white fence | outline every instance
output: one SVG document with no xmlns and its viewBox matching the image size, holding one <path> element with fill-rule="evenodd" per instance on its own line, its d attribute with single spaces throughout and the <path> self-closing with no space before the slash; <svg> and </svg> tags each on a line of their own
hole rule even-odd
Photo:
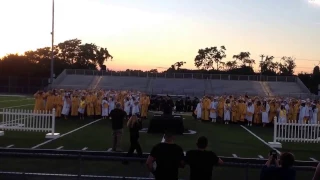
<svg viewBox="0 0 320 180">
<path fill-rule="evenodd" d="M 278 122 L 275 118 L 274 125 L 274 133 L 273 142 L 269 142 L 270 145 L 277 148 L 281 148 L 282 146 L 280 142 L 289 142 L 308 143 L 319 143 L 320 141 L 320 123 L 318 122 L 314 124 L 302 123 L 296 123 L 292 121 L 290 121 L 286 123 Z"/>
<path fill-rule="evenodd" d="M 1 109 L 0 113 L 1 117 L 0 122 L 0 130 L 17 131 L 21 131 L 44 132 L 48 132 L 50 133 L 46 134 L 46 138 L 55 138 L 59 136 L 60 134 L 55 132 L 55 108 L 51 111 L 35 111 L 31 110 L 11 109 Z M 4 131 L 0 131 L 0 135 L 4 135 Z"/>
</svg>

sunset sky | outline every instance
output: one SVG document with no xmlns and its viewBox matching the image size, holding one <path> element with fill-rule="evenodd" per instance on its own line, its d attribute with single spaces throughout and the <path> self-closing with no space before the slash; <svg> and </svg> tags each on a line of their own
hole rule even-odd
<svg viewBox="0 0 320 180">
<path fill-rule="evenodd" d="M 194 68 L 194 58 L 197 54 L 198 49 L 213 46 L 225 45 L 227 49 L 227 57 L 224 61 L 231 60 L 233 55 L 243 51 L 250 51 L 254 60 L 260 61 L 259 54 L 272 55 L 276 57 L 287 56 L 293 56 L 297 58 L 296 62 L 298 66 L 296 72 L 304 71 L 311 72 L 313 67 L 320 62 L 320 0 L 161 0 L 157 1 L 153 0 L 55 0 L 56 19 L 55 24 L 55 44 L 66 40 L 75 38 L 107 48 L 114 57 L 114 61 L 106 63 L 107 67 L 115 70 L 132 69 L 138 69 L 149 70 L 158 67 L 168 67 L 176 61 L 187 61 L 186 68 Z M 27 50 L 33 50 L 40 47 L 51 46 L 51 0 L 0 0 L 0 57 L 10 53 L 22 53 Z"/>
</svg>

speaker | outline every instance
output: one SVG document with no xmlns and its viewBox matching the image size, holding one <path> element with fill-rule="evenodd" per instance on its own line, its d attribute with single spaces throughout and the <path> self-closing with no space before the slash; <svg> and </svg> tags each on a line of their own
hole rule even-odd
<svg viewBox="0 0 320 180">
<path fill-rule="evenodd" d="M 182 116 L 178 115 L 154 115 L 149 124 L 148 133 L 166 133 L 164 132 L 169 131 L 172 133 L 179 134 L 183 134 L 184 130 L 183 120 Z"/>
</svg>

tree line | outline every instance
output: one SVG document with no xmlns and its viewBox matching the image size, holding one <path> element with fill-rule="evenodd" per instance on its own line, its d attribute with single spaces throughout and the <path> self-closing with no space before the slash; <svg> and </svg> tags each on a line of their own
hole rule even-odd
<svg viewBox="0 0 320 180">
<path fill-rule="evenodd" d="M 232 60 L 226 61 L 226 46 L 215 46 L 199 49 L 194 59 L 194 65 L 199 69 L 193 70 L 182 68 L 187 63 L 184 61 L 180 61 L 176 62 L 166 69 L 163 73 L 188 73 L 221 74 L 238 74 L 249 75 L 260 74 L 272 76 L 275 75 L 293 76 L 296 65 L 294 57 L 283 56 L 279 62 L 275 62 L 275 57 L 271 55 L 260 55 L 261 60 L 252 59 L 250 52 L 240 52 L 232 56 Z M 55 73 L 57 77 L 64 69 L 97 69 L 106 70 L 105 62 L 113 59 L 107 48 L 101 47 L 93 43 L 82 43 L 82 41 L 78 39 L 71 39 L 58 44 L 53 49 Z M 1 58 L 0 59 L 0 76 L 4 77 L 6 76 L 37 77 L 50 78 L 51 52 L 51 47 L 44 47 L 34 50 L 26 51 L 23 55 L 15 54 L 9 54 Z M 298 75 L 310 90 L 315 93 L 317 90 L 317 86 L 320 82 L 319 66 L 316 66 L 312 74 L 301 73 Z M 126 72 L 138 72 L 161 73 L 157 69 L 153 69 L 146 71 L 127 69 Z M 253 65 L 258 63 L 260 71 L 254 72 Z"/>
</svg>

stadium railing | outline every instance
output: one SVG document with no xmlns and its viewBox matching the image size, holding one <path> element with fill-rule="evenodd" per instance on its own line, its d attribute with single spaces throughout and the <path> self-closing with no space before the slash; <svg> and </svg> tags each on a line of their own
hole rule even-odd
<svg viewBox="0 0 320 180">
<path fill-rule="evenodd" d="M 123 76 L 144 77 L 165 78 L 187 78 L 202 79 L 223 80 L 236 80 L 257 81 L 263 81 L 284 82 L 297 82 L 297 77 L 295 76 L 280 76 L 248 75 L 242 75 L 220 74 L 212 74 L 190 73 L 160 73 L 138 72 L 123 72 L 101 71 L 96 70 L 74 69 L 66 69 L 65 72 L 68 75 L 87 75 L 108 76 Z"/>
<path fill-rule="evenodd" d="M 10 178 L 23 179 L 35 179 L 39 178 L 52 179 L 99 179 L 153 179 L 148 177 L 149 175 L 144 164 L 139 166 L 140 163 L 145 161 L 148 154 L 144 154 L 142 158 L 135 157 L 125 157 L 125 153 L 117 153 L 97 151 L 82 151 L 60 150 L 51 150 L 39 149 L 35 150 L 27 149 L 0 149 L 0 179 Z M 224 162 L 225 162 L 223 166 L 215 167 L 213 173 L 213 179 L 238 179 L 240 180 L 259 179 L 260 170 L 266 161 L 266 159 L 240 158 L 221 157 Z M 294 168 L 297 170 L 297 179 L 311 179 L 316 167 L 317 162 L 309 161 L 297 161 Z M 187 167 L 179 172 L 181 179 L 188 179 L 189 174 L 188 167 Z M 124 166 L 121 162 L 125 160 L 130 161 L 130 164 Z"/>
</svg>

